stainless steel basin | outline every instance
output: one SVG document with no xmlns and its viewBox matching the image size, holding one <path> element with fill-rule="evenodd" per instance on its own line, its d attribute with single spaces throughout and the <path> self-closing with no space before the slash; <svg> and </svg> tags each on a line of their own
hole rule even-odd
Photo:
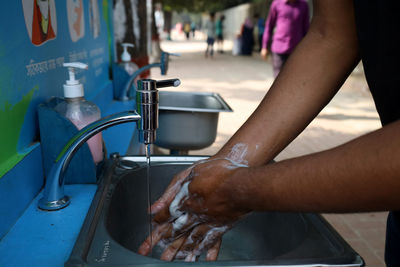
<svg viewBox="0 0 400 267">
<path fill-rule="evenodd" d="M 224 235 L 220 253 L 217 262 L 204 262 L 201 257 L 198 263 L 170 262 L 164 262 L 157 259 L 161 251 L 155 250 L 153 257 L 144 257 L 135 252 L 146 237 L 148 232 L 146 169 L 142 163 L 145 159 L 141 157 L 125 157 L 112 160 L 103 176 L 101 184 L 81 232 L 66 266 L 140 266 L 144 265 L 155 266 L 167 265 L 186 266 L 332 266 L 362 266 L 363 261 L 357 254 L 335 231 L 322 217 L 316 214 L 263 212 L 252 214 L 238 223 L 233 229 Z M 159 197 L 175 174 L 201 158 L 164 156 L 152 158 L 152 165 L 150 173 L 151 195 L 153 201 Z"/>
<path fill-rule="evenodd" d="M 217 130 L 219 112 L 232 112 L 232 110 L 219 94 L 213 93 L 183 92 L 179 92 L 159 91 L 159 127 L 157 131 L 157 138 L 156 145 L 174 151 L 184 151 L 201 149 L 209 146 L 215 141 Z"/>
</svg>

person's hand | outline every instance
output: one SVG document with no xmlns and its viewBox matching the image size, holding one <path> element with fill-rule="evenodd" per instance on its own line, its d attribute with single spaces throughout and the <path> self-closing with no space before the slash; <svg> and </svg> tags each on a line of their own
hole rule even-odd
<svg viewBox="0 0 400 267">
<path fill-rule="evenodd" d="M 262 48 L 260 53 L 263 59 L 267 59 L 268 54 L 268 50 L 266 48 Z"/>
<path fill-rule="evenodd" d="M 156 215 L 153 220 L 156 226 L 153 232 L 139 248 L 139 254 L 148 255 L 157 243 L 167 244 L 160 259 L 171 260 L 175 258 L 183 258 L 187 261 L 196 260 L 202 252 L 208 250 L 206 260 L 213 260 L 217 259 L 222 236 L 226 231 L 230 229 L 233 223 L 250 211 L 238 207 L 234 204 L 233 187 L 232 180 L 240 169 L 232 160 L 222 159 L 211 159 L 197 163 L 188 169 L 175 176 L 162 197 L 152 205 L 151 212 Z"/>
</svg>

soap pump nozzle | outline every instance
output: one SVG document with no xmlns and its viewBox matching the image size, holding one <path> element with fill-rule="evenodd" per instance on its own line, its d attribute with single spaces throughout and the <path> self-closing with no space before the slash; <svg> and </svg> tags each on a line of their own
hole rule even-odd
<svg viewBox="0 0 400 267">
<path fill-rule="evenodd" d="M 64 85 L 64 97 L 69 98 L 83 97 L 84 95 L 83 85 L 75 78 L 75 68 L 84 69 L 88 69 L 88 65 L 83 63 L 77 62 L 73 62 L 69 63 L 63 63 L 63 66 L 68 68 L 69 78 Z"/>
<path fill-rule="evenodd" d="M 121 45 L 123 48 L 123 52 L 121 56 L 121 60 L 124 62 L 129 62 L 131 61 L 131 57 L 130 53 L 129 53 L 127 48 L 130 47 L 134 48 L 134 45 L 130 43 L 122 43 Z"/>
</svg>

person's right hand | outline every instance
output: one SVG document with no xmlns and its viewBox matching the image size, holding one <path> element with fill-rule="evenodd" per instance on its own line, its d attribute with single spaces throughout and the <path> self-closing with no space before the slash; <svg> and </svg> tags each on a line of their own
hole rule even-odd
<svg viewBox="0 0 400 267">
<path fill-rule="evenodd" d="M 162 197 L 152 205 L 151 212 L 155 215 L 154 220 L 156 227 L 152 234 L 140 247 L 139 253 L 146 256 L 160 240 L 167 244 L 161 259 L 166 260 L 172 260 L 176 258 L 184 258 L 188 261 L 196 260 L 203 251 L 208 251 L 206 260 L 216 260 L 222 236 L 226 231 L 230 229 L 233 223 L 250 211 L 235 206 L 231 189 L 235 189 L 232 179 L 239 168 L 232 160 L 222 159 L 211 159 L 199 162 L 177 175 L 170 184 Z"/>
<path fill-rule="evenodd" d="M 262 48 L 260 53 L 263 59 L 267 59 L 268 54 L 268 50 L 266 48 Z"/>
</svg>

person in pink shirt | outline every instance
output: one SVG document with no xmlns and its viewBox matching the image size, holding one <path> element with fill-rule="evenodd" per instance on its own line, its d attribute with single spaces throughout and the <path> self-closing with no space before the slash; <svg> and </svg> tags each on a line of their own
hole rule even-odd
<svg viewBox="0 0 400 267">
<path fill-rule="evenodd" d="M 280 71 L 289 56 L 296 46 L 307 33 L 309 26 L 309 16 L 308 5 L 305 0 L 274 0 L 271 5 L 269 13 L 266 22 L 263 37 L 261 54 L 263 58 L 266 58 L 270 50 L 272 57 L 272 61 L 275 78 Z"/>
</svg>

